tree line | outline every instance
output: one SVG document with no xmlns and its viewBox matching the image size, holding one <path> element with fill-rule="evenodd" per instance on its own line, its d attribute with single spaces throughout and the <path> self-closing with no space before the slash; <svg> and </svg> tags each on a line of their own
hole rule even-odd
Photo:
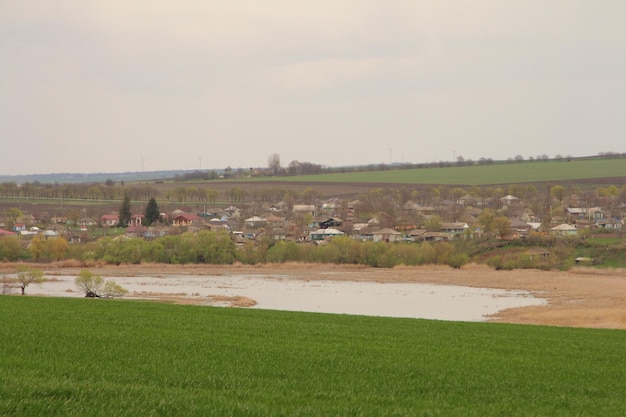
<svg viewBox="0 0 626 417">
<path fill-rule="evenodd" d="M 104 237 L 94 242 L 78 245 L 68 245 L 62 237 L 43 239 L 35 236 L 26 249 L 22 247 L 19 240 L 12 237 L 0 237 L 0 261 L 56 261 L 72 259 L 86 265 L 102 262 L 114 265 L 152 263 L 175 264 L 257 264 L 290 262 L 348 264 L 388 268 L 400 265 L 414 266 L 419 265 L 447 265 L 458 269 L 471 261 L 488 264 L 497 269 L 530 268 L 560 268 L 570 262 L 575 248 L 585 244 L 582 238 L 549 241 L 544 238 L 540 240 L 529 239 L 523 242 L 506 243 L 511 246 L 520 246 L 520 250 L 499 253 L 497 249 L 504 241 L 494 246 L 494 240 L 458 240 L 443 242 L 390 243 L 366 241 L 358 241 L 346 236 L 339 236 L 321 245 L 313 243 L 302 244 L 291 241 L 276 241 L 264 236 L 238 246 L 228 232 L 201 231 L 197 233 L 188 232 L 178 235 L 170 235 L 149 240 L 141 238 L 119 239 Z M 552 252 L 550 258 L 533 261 L 526 256 L 523 247 L 535 248 L 539 246 L 548 246 Z"/>
</svg>

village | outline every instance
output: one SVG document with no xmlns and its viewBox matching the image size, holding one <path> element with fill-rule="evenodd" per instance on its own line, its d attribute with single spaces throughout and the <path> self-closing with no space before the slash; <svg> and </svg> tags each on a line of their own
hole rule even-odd
<svg viewBox="0 0 626 417">
<path fill-rule="evenodd" d="M 488 236 L 496 239 L 515 240 L 535 236 L 565 237 L 593 233 L 621 234 L 624 223 L 625 201 L 617 196 L 599 196 L 596 191 L 592 206 L 584 205 L 577 195 L 565 196 L 558 186 L 553 186 L 549 197 L 534 195 L 533 199 L 524 199 L 510 194 L 500 197 L 487 198 L 453 189 L 447 193 L 449 198 L 443 198 L 431 192 L 432 198 L 421 198 L 418 202 L 410 199 L 427 193 L 414 191 L 410 193 L 378 189 L 369 192 L 349 201 L 344 198 L 317 199 L 308 205 L 291 198 L 273 203 L 253 201 L 232 202 L 228 205 L 184 204 L 170 212 L 160 212 L 159 221 L 146 223 L 144 203 L 133 202 L 133 211 L 125 225 L 120 220 L 120 212 L 112 211 L 94 216 L 80 215 L 81 211 L 73 210 L 70 215 L 51 215 L 47 212 L 31 213 L 17 209 L 4 209 L 0 216 L 0 236 L 14 235 L 27 239 L 33 236 L 62 237 L 70 244 L 88 242 L 103 236 L 115 236 L 150 239 L 187 232 L 195 233 L 204 230 L 229 232 L 238 245 L 264 237 L 276 241 L 311 242 L 322 244 L 337 236 L 347 236 L 358 241 L 393 242 L 447 241 Z"/>
</svg>

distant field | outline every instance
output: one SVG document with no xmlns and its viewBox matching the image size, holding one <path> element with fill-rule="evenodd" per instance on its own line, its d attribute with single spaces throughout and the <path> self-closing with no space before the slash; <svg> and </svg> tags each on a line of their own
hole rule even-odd
<svg viewBox="0 0 626 417">
<path fill-rule="evenodd" d="M 414 184 L 481 185 L 500 184 L 529 183 L 551 181 L 565 181 L 617 177 L 626 177 L 626 158 L 624 159 L 609 159 L 605 160 L 597 159 L 563 161 L 556 161 L 552 160 L 544 162 L 528 161 L 521 163 L 498 163 L 491 165 L 483 165 L 464 167 L 450 167 L 358 172 L 275 178 L 276 181 L 323 182 L 383 183 Z"/>
<path fill-rule="evenodd" d="M 0 296 L 0 415 L 49 416 L 136 416 L 140 415 L 231 416 L 405 416 L 624 416 L 626 392 L 626 331 L 473 323 L 462 323 L 172 305 L 149 302 Z"/>
</svg>

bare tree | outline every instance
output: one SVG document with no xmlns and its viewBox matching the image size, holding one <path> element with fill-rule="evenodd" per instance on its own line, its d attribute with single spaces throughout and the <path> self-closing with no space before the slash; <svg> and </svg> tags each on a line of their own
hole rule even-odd
<svg viewBox="0 0 626 417">
<path fill-rule="evenodd" d="M 268 158 L 268 167 L 272 175 L 277 175 L 279 174 L 281 170 L 280 161 L 280 155 L 277 153 L 272 153 Z"/>
</svg>

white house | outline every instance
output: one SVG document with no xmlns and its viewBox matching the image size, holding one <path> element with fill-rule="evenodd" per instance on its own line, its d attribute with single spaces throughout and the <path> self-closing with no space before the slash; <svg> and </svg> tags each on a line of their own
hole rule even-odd
<svg viewBox="0 0 626 417">
<path fill-rule="evenodd" d="M 337 229 L 331 228 L 326 229 L 319 229 L 315 231 L 310 231 L 309 236 L 310 240 L 315 241 L 319 241 L 328 239 L 337 236 L 341 236 L 345 234 Z"/>
<path fill-rule="evenodd" d="M 372 232 L 373 240 L 375 242 L 396 242 L 402 240 L 402 233 L 392 229 L 388 228 L 383 228 Z"/>
</svg>

